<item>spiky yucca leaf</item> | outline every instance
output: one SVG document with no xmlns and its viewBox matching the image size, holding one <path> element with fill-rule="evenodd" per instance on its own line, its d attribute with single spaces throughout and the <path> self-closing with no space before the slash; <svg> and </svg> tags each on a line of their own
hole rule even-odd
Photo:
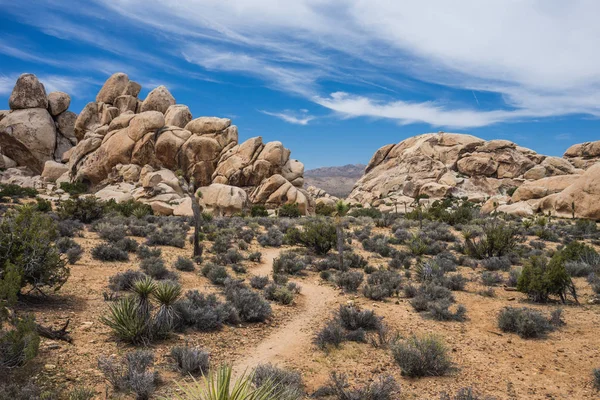
<svg viewBox="0 0 600 400">
<path fill-rule="evenodd" d="M 175 394 L 175 399 L 180 400 L 281 400 L 282 396 L 282 391 L 276 384 L 268 382 L 262 385 L 258 388 L 254 388 L 252 384 L 252 374 L 244 374 L 240 377 L 232 382 L 232 370 L 230 366 L 222 365 L 216 372 L 212 371 L 208 376 L 203 378 L 200 382 L 195 380 L 191 383 L 187 384 L 178 384 L 183 394 Z"/>
<path fill-rule="evenodd" d="M 172 306 L 180 296 L 182 292 L 182 286 L 176 282 L 170 281 L 164 281 L 157 284 L 155 289 L 153 295 L 156 301 L 162 306 Z"/>
<path fill-rule="evenodd" d="M 139 311 L 139 303 L 134 297 L 126 297 L 114 303 L 109 306 L 109 315 L 101 317 L 101 322 L 111 328 L 116 337 L 124 341 L 136 344 L 146 344 L 149 340 L 148 325 L 147 320 Z"/>
</svg>

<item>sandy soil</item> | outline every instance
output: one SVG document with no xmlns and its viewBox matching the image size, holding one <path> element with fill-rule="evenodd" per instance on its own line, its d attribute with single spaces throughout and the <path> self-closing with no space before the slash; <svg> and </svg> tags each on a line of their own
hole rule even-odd
<svg viewBox="0 0 600 400">
<path fill-rule="evenodd" d="M 156 355 L 156 366 L 164 381 L 158 393 L 166 396 L 174 390 L 173 380 L 182 378 L 173 369 L 168 353 L 171 346 L 187 342 L 210 350 L 213 365 L 225 362 L 233 364 L 237 373 L 265 361 L 297 369 L 302 373 L 310 393 L 326 382 L 331 371 L 346 372 L 353 383 L 367 383 L 380 373 L 394 375 L 402 387 L 401 399 L 438 399 L 441 391 L 453 393 L 461 387 L 473 386 L 478 393 L 501 399 L 592 399 L 600 397 L 591 384 L 591 370 L 600 367 L 600 306 L 586 304 L 592 294 L 584 279 L 576 279 L 582 306 L 563 305 L 565 326 L 541 340 L 524 340 L 515 335 L 501 333 L 496 326 L 496 314 L 506 305 L 534 307 L 549 314 L 558 304 L 530 304 L 522 294 L 497 288 L 495 298 L 487 298 L 476 293 L 484 287 L 475 280 L 480 276 L 480 271 L 462 267 L 459 271 L 471 279 L 465 292 L 455 292 L 456 302 L 466 306 L 469 319 L 465 322 L 440 322 L 424 318 L 413 310 L 406 298 L 390 299 L 384 302 L 374 302 L 360 296 L 348 295 L 321 281 L 316 273 L 310 272 L 307 276 L 290 279 L 302 285 L 302 292 L 292 306 L 273 305 L 274 315 L 270 322 L 259 324 L 245 324 L 211 333 L 187 332 L 151 346 Z M 116 263 L 102 263 L 91 258 L 90 250 L 101 241 L 92 233 L 86 232 L 84 237 L 75 239 L 84 247 L 85 255 L 71 270 L 71 277 L 61 291 L 46 298 L 29 298 L 21 308 L 34 313 L 41 324 L 60 327 L 68 318 L 74 340 L 72 344 L 43 339 L 38 357 L 14 376 L 20 378 L 30 376 L 43 386 L 54 387 L 92 386 L 98 391 L 98 399 L 115 398 L 96 366 L 98 355 L 122 355 L 134 348 L 114 341 L 109 331 L 99 320 L 109 307 L 101 295 L 107 288 L 108 278 L 118 272 L 140 267 L 133 255 L 130 262 Z M 338 306 L 352 300 L 361 307 L 374 309 L 394 331 L 405 338 L 413 334 L 434 333 L 442 337 L 450 350 L 457 369 L 451 376 L 413 379 L 402 377 L 388 350 L 374 348 L 368 344 L 346 343 L 339 349 L 326 353 L 317 349 L 311 342 L 313 336 L 324 324 Z M 282 249 L 267 249 L 254 246 L 249 250 L 259 250 L 264 254 L 261 264 L 249 263 L 247 276 L 268 274 L 271 270 L 272 261 Z M 181 281 L 185 290 L 215 291 L 208 281 L 197 272 L 181 272 Z M 162 247 L 166 265 L 172 266 L 178 255 L 191 255 L 191 249 L 188 244 L 185 249 Z M 383 265 L 388 261 L 361 251 L 373 265 Z M 12 375 L 0 379 L 13 379 Z"/>
</svg>

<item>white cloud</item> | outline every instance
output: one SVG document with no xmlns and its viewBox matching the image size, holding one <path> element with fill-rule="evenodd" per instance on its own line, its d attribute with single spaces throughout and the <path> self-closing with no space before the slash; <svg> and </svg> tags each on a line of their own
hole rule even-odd
<svg viewBox="0 0 600 400">
<path fill-rule="evenodd" d="M 432 0 L 424 2 L 377 0 L 297 0 L 290 2 L 272 0 L 95 0 L 93 16 L 97 19 L 125 20 L 141 34 L 160 39 L 163 46 L 151 55 L 140 53 L 126 35 L 112 35 L 56 14 L 61 10 L 66 13 L 88 12 L 87 8 L 62 0 L 51 0 L 50 14 L 43 12 L 26 16 L 30 7 L 19 7 L 6 0 L 0 2 L 9 12 L 25 14 L 27 22 L 55 36 L 82 41 L 122 56 L 170 68 L 163 53 L 184 59 L 209 71 L 219 71 L 257 78 L 272 88 L 314 100 L 319 104 L 346 116 L 367 116 L 394 119 L 402 123 L 421 122 L 443 126 L 475 127 L 506 121 L 571 114 L 600 115 L 600 54 L 596 50 L 600 35 L 597 17 L 600 13 L 600 2 L 593 0 L 485 0 Z M 424 93 L 419 89 L 426 89 L 419 80 L 463 90 L 471 97 L 470 91 L 497 93 L 504 102 L 491 110 L 481 94 L 473 92 L 472 109 L 450 97 L 441 102 L 434 93 Z M 416 95 L 431 101 L 408 102 Z M 351 92 L 345 95 L 328 95 L 332 91 Z"/>
<path fill-rule="evenodd" d="M 271 112 L 263 110 L 259 110 L 261 113 L 278 118 L 284 121 L 292 124 L 301 125 L 306 125 L 317 118 L 308 114 L 308 110 L 303 109 L 298 112 L 295 112 L 291 110 L 285 110 L 281 112 Z"/>
</svg>

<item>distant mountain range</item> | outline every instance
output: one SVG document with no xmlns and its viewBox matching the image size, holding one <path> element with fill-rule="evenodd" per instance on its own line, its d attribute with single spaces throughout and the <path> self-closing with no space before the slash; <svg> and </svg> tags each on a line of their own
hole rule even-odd
<svg viewBox="0 0 600 400">
<path fill-rule="evenodd" d="M 315 186 L 326 191 L 328 193 L 337 197 L 344 198 L 348 196 L 357 180 L 361 178 L 367 165 L 359 164 L 350 164 L 342 166 L 323 167 L 304 171 L 305 186 Z"/>
</svg>

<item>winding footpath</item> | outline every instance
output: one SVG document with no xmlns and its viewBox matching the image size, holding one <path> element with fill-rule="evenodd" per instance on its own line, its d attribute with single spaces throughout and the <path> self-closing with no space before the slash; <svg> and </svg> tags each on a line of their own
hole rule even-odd
<svg viewBox="0 0 600 400">
<path fill-rule="evenodd" d="M 249 371 L 260 364 L 266 363 L 281 364 L 297 359 L 300 352 L 311 351 L 313 337 L 320 324 L 329 317 L 338 299 L 338 294 L 332 287 L 320 285 L 314 277 L 308 277 L 298 282 L 301 286 L 301 300 L 295 307 L 297 312 L 292 319 L 274 331 L 254 349 L 243 358 L 237 361 L 234 365 L 237 372 Z M 255 275 L 271 275 L 272 271 L 273 260 L 278 256 L 281 249 L 263 249 L 263 261 L 259 266 L 250 271 Z"/>
</svg>

